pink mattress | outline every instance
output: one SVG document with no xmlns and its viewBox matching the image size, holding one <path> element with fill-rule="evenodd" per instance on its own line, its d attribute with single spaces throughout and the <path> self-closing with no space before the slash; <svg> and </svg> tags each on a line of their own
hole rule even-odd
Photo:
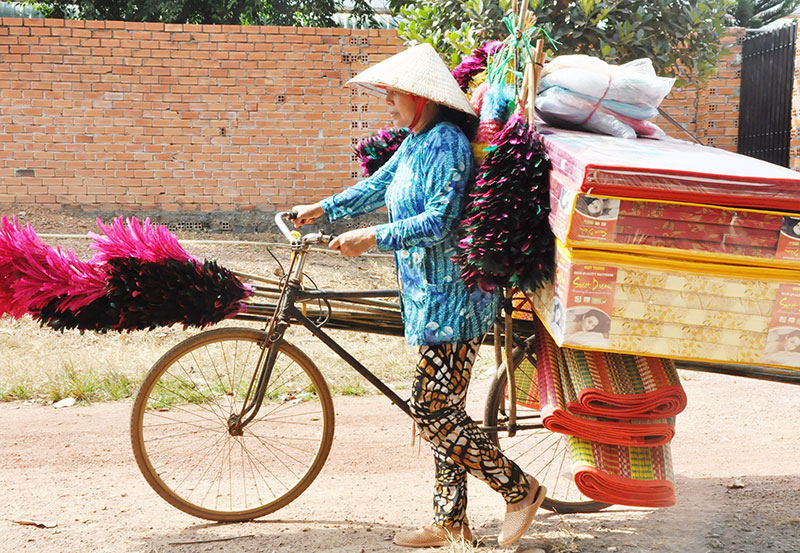
<svg viewBox="0 0 800 553">
<path fill-rule="evenodd" d="M 542 125 L 540 131 L 555 174 L 572 190 L 589 194 L 639 199 L 661 200 L 720 206 L 733 206 L 786 211 L 800 211 L 800 173 L 764 161 L 722 150 L 677 140 L 624 139 L 596 134 L 552 128 Z"/>
</svg>

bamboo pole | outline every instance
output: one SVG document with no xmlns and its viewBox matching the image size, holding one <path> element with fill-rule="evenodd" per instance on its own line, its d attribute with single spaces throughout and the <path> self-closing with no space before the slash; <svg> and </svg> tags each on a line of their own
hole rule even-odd
<svg viewBox="0 0 800 553">
<path fill-rule="evenodd" d="M 545 59 L 544 43 L 544 39 L 539 39 L 536 46 L 535 55 L 536 56 L 534 70 L 533 91 L 535 95 L 538 88 L 538 84 L 541 73 L 542 72 Z"/>
<path fill-rule="evenodd" d="M 512 288 L 506 288 L 505 293 L 505 339 L 504 343 L 507 381 L 509 399 L 508 416 L 509 414 L 508 431 L 509 438 L 515 436 L 516 416 L 516 381 L 514 373 L 516 367 L 513 366 L 513 325 L 512 310 L 507 307 L 511 305 L 513 294 Z"/>
<path fill-rule="evenodd" d="M 502 366 L 503 360 L 502 343 L 501 345 L 500 337 L 502 334 L 502 328 L 499 322 L 495 322 L 493 332 L 493 346 L 495 358 L 495 364 L 498 369 Z"/>
<path fill-rule="evenodd" d="M 535 115 L 535 100 L 537 92 L 539 78 L 541 73 L 544 60 L 544 43 L 543 39 L 538 39 L 533 53 L 534 59 L 530 60 L 532 68 L 532 75 L 528 83 L 529 88 L 528 95 L 529 100 L 528 109 L 528 119 L 530 125 L 534 125 Z"/>
<path fill-rule="evenodd" d="M 353 309 L 389 311 L 395 311 L 399 312 L 399 304 L 392 302 L 376 300 L 372 300 L 365 298 L 337 298 L 333 299 L 317 298 L 310 298 L 297 302 L 310 304 L 322 301 L 326 301 L 332 305 L 339 305 Z M 255 288 L 253 297 L 262 297 L 270 299 L 276 299 L 280 297 L 280 290 L 276 289 Z"/>
<path fill-rule="evenodd" d="M 527 104 L 530 98 L 530 83 L 533 78 L 533 63 L 528 62 L 525 67 L 524 71 L 521 95 L 521 97 L 519 100 L 519 104 L 520 108 L 524 111 Z M 531 121 L 529 112 L 529 121 Z"/>
<path fill-rule="evenodd" d="M 255 275 L 236 271 L 232 271 L 234 275 L 243 280 L 249 280 L 261 282 L 265 282 L 271 284 L 280 285 L 281 281 L 277 279 L 260 275 Z"/>
</svg>

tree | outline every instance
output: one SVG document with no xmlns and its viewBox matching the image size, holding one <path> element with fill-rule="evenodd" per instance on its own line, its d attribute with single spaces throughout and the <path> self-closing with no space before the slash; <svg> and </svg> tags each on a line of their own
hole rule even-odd
<svg viewBox="0 0 800 553">
<path fill-rule="evenodd" d="M 128 0 L 24 0 L 25 3 L 34 5 L 47 17 L 75 19 L 139 21 L 154 21 L 168 23 L 240 24 L 263 24 L 309 26 L 335 26 L 333 16 L 337 8 L 335 0 Z"/>
<path fill-rule="evenodd" d="M 537 23 L 557 45 L 550 53 L 582 53 L 597 56 L 614 63 L 622 63 L 644 57 L 650 58 L 659 72 L 679 77 L 681 81 L 707 76 L 715 69 L 721 50 L 720 39 L 724 32 L 726 11 L 732 7 L 732 0 L 606 0 L 531 0 L 530 5 L 537 17 Z M 421 0 L 412 4 L 402 4 L 403 0 L 392 0 L 399 3 L 399 33 L 406 42 L 430 42 L 453 61 L 485 40 L 508 37 L 508 31 L 502 21 L 502 16 L 510 11 L 510 0 Z"/>
<path fill-rule="evenodd" d="M 354 22 L 357 28 L 373 28 L 379 26 L 375 18 L 375 13 L 369 1 L 370 0 L 353 0 L 353 7 L 350 11 L 350 15 Z"/>
<path fill-rule="evenodd" d="M 790 14 L 800 6 L 800 0 L 737 0 L 735 4 L 729 13 L 733 18 L 737 26 L 749 28 L 758 28 Z"/>
</svg>

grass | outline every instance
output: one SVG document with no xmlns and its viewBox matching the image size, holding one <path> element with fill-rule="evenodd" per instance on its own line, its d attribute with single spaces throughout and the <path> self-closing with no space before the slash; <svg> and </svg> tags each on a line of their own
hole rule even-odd
<svg viewBox="0 0 800 553">
<path fill-rule="evenodd" d="M 150 332 L 103 335 L 73 331 L 61 333 L 45 328 L 29 318 L 14 320 L 5 317 L 0 320 L 0 349 L 3 353 L 0 363 L 0 401 L 29 400 L 57 401 L 70 396 L 83 402 L 119 400 L 133 395 L 149 367 L 163 352 L 189 334 L 180 330 L 160 329 Z"/>
<path fill-rule="evenodd" d="M 69 397 L 85 402 L 122 400 L 133 396 L 146 373 L 156 360 L 171 347 L 200 331 L 196 329 L 185 331 L 177 327 L 159 328 L 151 331 L 99 334 L 74 331 L 57 332 L 41 326 L 28 317 L 18 320 L 2 317 L 0 323 L 0 401 L 34 400 L 55 401 Z M 417 349 L 406 345 L 403 338 L 331 330 L 332 337 L 388 385 L 407 394 L 417 359 Z M 396 288 L 392 260 L 371 258 L 347 259 L 337 256 L 319 254 L 309 258 L 306 267 L 318 287 L 340 289 Z M 375 388 L 322 343 L 302 328 L 293 327 L 287 332 L 286 339 L 304 351 L 320 369 L 335 395 L 363 396 L 376 393 Z M 272 274 L 264 265 L 269 260 L 262 248 L 250 246 L 210 246 L 193 244 L 186 249 L 198 257 L 218 260 L 222 266 L 248 273 Z M 494 363 L 491 348 L 484 348 L 473 371 L 475 377 L 492 369 Z M 262 324 L 239 321 L 226 321 L 216 326 L 246 326 L 261 328 Z M 76 251 L 85 244 L 63 244 L 67 248 Z"/>
<path fill-rule="evenodd" d="M 169 328 L 122 334 L 98 334 L 69 331 L 61 333 L 41 327 L 28 317 L 16 321 L 5 317 L 0 320 L 0 349 L 4 354 L 0 360 L 0 401 L 37 400 L 53 402 L 70 397 L 82 402 L 115 401 L 132 397 L 152 364 L 171 347 L 198 331 Z M 408 392 L 417 359 L 417 349 L 406 345 L 402 338 L 337 331 L 331 331 L 333 337 L 375 374 L 395 389 Z M 377 393 L 375 388 L 327 347 L 301 328 L 290 328 L 285 338 L 304 351 L 314 362 L 325 377 L 334 395 L 361 396 Z M 484 347 L 473 372 L 476 376 L 493 369 L 493 355 L 490 347 Z M 259 326 L 254 323 L 227 321 L 217 326 Z"/>
</svg>

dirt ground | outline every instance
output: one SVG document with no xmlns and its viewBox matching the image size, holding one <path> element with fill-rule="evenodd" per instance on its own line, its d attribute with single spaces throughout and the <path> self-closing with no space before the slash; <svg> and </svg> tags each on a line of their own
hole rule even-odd
<svg viewBox="0 0 800 553">
<path fill-rule="evenodd" d="M 390 543 L 394 532 L 428 522 L 431 510 L 432 462 L 429 452 L 410 445 L 411 425 L 406 417 L 382 396 L 336 397 L 336 436 L 327 464 L 311 487 L 291 505 L 258 521 L 238 524 L 217 524 L 190 517 L 168 505 L 151 490 L 138 470 L 131 451 L 128 429 L 131 401 L 57 408 L 35 402 L 0 403 L 0 552 L 285 553 L 305 551 L 360 553 L 402 551 Z M 511 548 L 500 549 L 495 542 L 503 511 L 502 499 L 481 482 L 470 480 L 470 519 L 474 530 L 484 538 L 476 551 L 534 551 L 540 548 L 548 553 L 605 552 L 630 553 L 800 553 L 800 386 L 705 373 L 681 372 L 690 403 L 679 417 L 672 449 L 678 505 L 667 509 L 611 508 L 594 514 L 558 515 L 543 510 L 526 536 Z M 489 382 L 488 374 L 473 382 L 469 408 L 478 416 Z M 37 521 L 40 526 L 19 523 Z"/>
<path fill-rule="evenodd" d="M 399 551 L 390 541 L 395 531 L 427 522 L 431 508 L 432 464 L 429 453 L 410 446 L 410 422 L 383 397 L 336 398 L 337 430 L 332 452 L 320 476 L 300 498 L 280 511 L 255 522 L 224 525 L 195 519 L 172 508 L 151 491 L 136 467 L 128 439 L 129 402 L 63 408 L 19 403 L 0 404 L 0 551 L 49 553 L 76 552 L 192 553 L 197 552 L 258 553 Z M 677 490 L 677 506 L 661 510 L 614 507 L 600 513 L 561 516 L 543 510 L 527 536 L 507 550 L 518 551 L 644 553 L 795 553 L 800 550 L 800 436 L 800 387 L 705 373 L 686 373 L 684 382 L 690 402 L 686 411 L 678 417 L 678 432 L 672 448 Z M 485 485 L 472 480 L 469 511 L 473 527 L 485 538 L 478 551 L 500 551 L 495 542 L 503 510 L 502 500 Z M 50 529 L 14 523 L 24 519 L 54 524 Z M 487 380 L 473 383 L 476 406 Z M 730 487 L 738 480 L 744 487 Z"/>
</svg>

